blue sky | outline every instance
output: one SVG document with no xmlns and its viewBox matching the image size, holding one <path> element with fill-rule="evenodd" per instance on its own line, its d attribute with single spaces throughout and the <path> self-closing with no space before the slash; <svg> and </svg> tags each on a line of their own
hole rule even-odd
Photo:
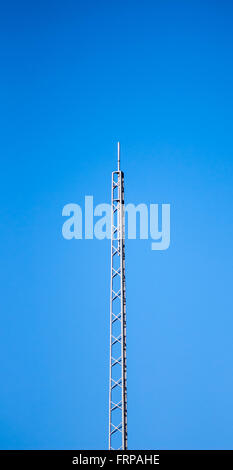
<svg viewBox="0 0 233 470">
<path fill-rule="evenodd" d="M 171 247 L 165 252 L 151 251 L 150 241 L 131 240 L 126 242 L 129 449 L 232 449 L 233 418 L 232 269 L 233 119 L 233 9 L 230 1 L 127 1 L 51 1 L 43 2 L 6 2 L 1 6 L 0 25 L 1 72 L 0 76 L 1 240 L 1 326 L 0 449 L 101 449 L 107 447 L 110 256 L 110 243 L 106 240 L 64 240 L 61 234 L 63 205 L 72 202 L 83 205 L 85 195 L 93 195 L 95 203 L 110 202 L 111 172 L 116 166 L 116 141 L 121 140 L 123 170 L 125 174 L 125 200 L 132 203 L 171 203 Z"/>
</svg>

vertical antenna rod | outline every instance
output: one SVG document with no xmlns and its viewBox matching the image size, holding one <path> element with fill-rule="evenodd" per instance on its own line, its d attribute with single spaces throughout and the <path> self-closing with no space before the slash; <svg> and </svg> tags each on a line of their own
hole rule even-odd
<svg viewBox="0 0 233 470">
<path fill-rule="evenodd" d="M 118 141 L 118 170 L 112 173 L 112 206 L 111 215 L 112 219 L 111 240 L 111 280 L 110 303 L 110 372 L 109 395 L 109 450 L 116 449 L 127 450 L 127 391 L 126 358 L 126 303 L 125 280 L 125 231 L 124 208 L 124 174 L 120 169 L 120 144 Z"/>
<path fill-rule="evenodd" d="M 118 171 L 120 171 L 120 142 L 118 142 Z"/>
</svg>

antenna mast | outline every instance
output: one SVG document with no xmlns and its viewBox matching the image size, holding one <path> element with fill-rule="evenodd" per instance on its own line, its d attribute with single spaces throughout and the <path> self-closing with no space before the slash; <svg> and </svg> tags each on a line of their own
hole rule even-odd
<svg viewBox="0 0 233 470">
<path fill-rule="evenodd" d="M 109 396 L 109 450 L 116 449 L 127 450 L 127 396 L 126 353 L 126 304 L 125 281 L 125 228 L 124 205 L 124 174 L 120 169 L 120 144 L 118 141 L 118 170 L 112 173 L 112 219 L 111 242 L 111 281 L 110 304 L 110 373 Z"/>
</svg>

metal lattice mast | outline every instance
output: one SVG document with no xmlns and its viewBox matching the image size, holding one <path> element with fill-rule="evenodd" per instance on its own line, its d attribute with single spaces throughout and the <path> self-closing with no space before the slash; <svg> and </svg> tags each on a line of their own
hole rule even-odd
<svg viewBox="0 0 233 470">
<path fill-rule="evenodd" d="M 118 170 L 112 173 L 112 217 L 111 252 L 111 282 L 110 305 L 110 375 L 109 398 L 109 449 L 127 449 L 127 395 L 126 372 L 126 305 L 125 282 L 125 231 L 124 208 L 124 174 L 120 169 L 120 145 L 118 141 Z"/>
</svg>

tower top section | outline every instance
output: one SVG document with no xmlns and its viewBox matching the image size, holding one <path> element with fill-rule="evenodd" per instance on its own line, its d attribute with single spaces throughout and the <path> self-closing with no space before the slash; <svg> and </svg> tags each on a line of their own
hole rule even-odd
<svg viewBox="0 0 233 470">
<path fill-rule="evenodd" d="M 117 144 L 118 150 L 118 171 L 120 171 L 120 144 L 119 140 Z"/>
</svg>

